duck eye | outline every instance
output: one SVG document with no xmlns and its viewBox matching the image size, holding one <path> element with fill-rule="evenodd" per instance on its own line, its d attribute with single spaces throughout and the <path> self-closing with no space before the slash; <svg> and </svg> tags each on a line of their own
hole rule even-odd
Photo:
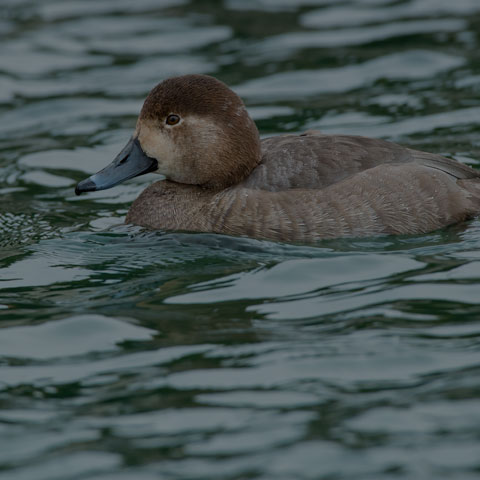
<svg viewBox="0 0 480 480">
<path fill-rule="evenodd" d="M 173 114 L 169 115 L 168 115 L 166 119 L 166 124 L 171 125 L 175 125 L 179 123 L 180 119 L 181 118 L 177 115 Z"/>
</svg>

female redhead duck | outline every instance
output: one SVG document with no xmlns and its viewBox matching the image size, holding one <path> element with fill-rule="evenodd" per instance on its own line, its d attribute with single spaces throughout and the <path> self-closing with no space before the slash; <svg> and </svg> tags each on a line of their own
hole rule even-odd
<svg viewBox="0 0 480 480">
<path fill-rule="evenodd" d="M 165 80 L 154 88 L 145 100 L 132 138 L 111 164 L 77 185 L 75 193 L 106 189 L 133 177 L 150 172 L 162 174 L 165 178 L 147 187 L 131 206 L 125 221 L 151 229 L 212 232 L 291 242 L 313 242 L 325 238 L 424 233 L 470 218 L 480 213 L 480 172 L 453 160 L 434 154 L 417 151 L 381 140 L 349 135 L 325 135 L 313 130 L 300 135 L 283 135 L 260 140 L 258 131 L 240 98 L 218 79 L 202 75 L 187 75 Z"/>
</svg>

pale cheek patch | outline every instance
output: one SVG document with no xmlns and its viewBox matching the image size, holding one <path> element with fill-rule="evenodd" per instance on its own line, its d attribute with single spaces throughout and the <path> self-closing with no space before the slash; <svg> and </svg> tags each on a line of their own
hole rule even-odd
<svg viewBox="0 0 480 480">
<path fill-rule="evenodd" d="M 187 184 L 203 184 L 210 180 L 211 175 L 216 173 L 218 167 L 217 163 L 219 141 L 221 137 L 219 127 L 212 121 L 204 117 L 189 115 L 184 117 L 182 123 L 170 127 L 169 129 L 140 120 L 137 125 L 138 139 L 143 150 L 147 155 L 156 159 L 158 163 L 158 168 L 156 172 L 165 175 L 168 179 Z"/>
<path fill-rule="evenodd" d="M 148 156 L 156 159 L 158 163 L 157 173 L 170 177 L 174 174 L 176 159 L 178 154 L 176 146 L 168 134 L 163 132 L 160 129 L 143 124 L 145 125 L 137 125 L 138 137 L 141 146 L 143 150 Z"/>
</svg>

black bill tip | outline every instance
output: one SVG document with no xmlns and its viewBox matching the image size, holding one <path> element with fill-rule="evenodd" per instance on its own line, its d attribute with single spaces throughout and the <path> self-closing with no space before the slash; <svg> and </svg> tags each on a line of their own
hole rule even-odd
<svg viewBox="0 0 480 480">
<path fill-rule="evenodd" d="M 84 192 L 95 191 L 97 188 L 96 184 L 89 178 L 86 179 L 78 183 L 75 188 L 75 193 L 77 196 Z"/>
</svg>

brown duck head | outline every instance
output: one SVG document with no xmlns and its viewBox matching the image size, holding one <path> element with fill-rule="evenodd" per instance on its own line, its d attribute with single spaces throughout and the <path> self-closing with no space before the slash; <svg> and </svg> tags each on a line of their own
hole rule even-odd
<svg viewBox="0 0 480 480">
<path fill-rule="evenodd" d="M 156 172 L 175 182 L 219 189 L 233 185 L 245 178 L 260 161 L 261 153 L 258 131 L 239 96 L 217 79 L 203 75 L 187 75 L 168 79 L 157 85 L 148 95 L 141 110 L 133 136 L 114 161 L 102 170 L 79 183 L 75 190 L 77 195 L 83 192 L 107 189 L 131 178 L 150 172 Z"/>
</svg>

